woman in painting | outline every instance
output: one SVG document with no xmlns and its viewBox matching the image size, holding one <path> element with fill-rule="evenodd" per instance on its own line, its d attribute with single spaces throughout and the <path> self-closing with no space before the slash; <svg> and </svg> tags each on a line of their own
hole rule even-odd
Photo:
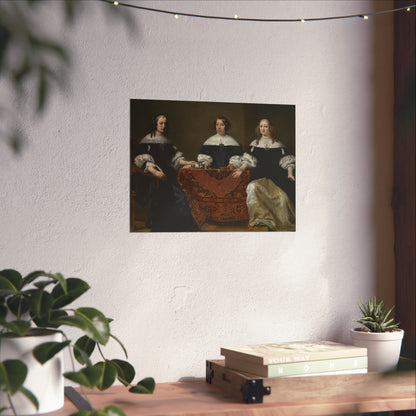
<svg viewBox="0 0 416 416">
<path fill-rule="evenodd" d="M 250 169 L 250 182 L 247 188 L 247 205 L 249 216 L 249 227 L 267 226 L 269 230 L 278 231 L 295 231 L 295 179 L 294 175 L 295 163 L 295 157 L 290 153 L 282 142 L 278 140 L 274 128 L 269 119 L 260 119 L 255 131 L 255 138 L 250 145 L 248 150 L 243 156 L 241 166 L 233 172 L 233 178 L 239 178 L 244 170 Z"/>
<path fill-rule="evenodd" d="M 167 137 L 167 116 L 160 114 L 153 119 L 152 131 L 139 142 L 134 163 L 148 176 L 141 175 L 143 185 L 139 187 L 141 194 L 146 193 L 151 202 L 149 215 L 145 223 L 153 232 L 162 231 L 170 232 L 189 231 L 198 231 L 199 228 L 204 229 L 203 224 L 205 220 L 203 217 L 195 218 L 192 214 L 186 197 L 179 185 L 177 179 L 177 172 L 182 166 L 197 163 L 193 161 L 187 161 Z"/>
<path fill-rule="evenodd" d="M 216 134 L 208 138 L 203 144 L 197 158 L 198 162 L 203 164 L 207 168 L 217 169 L 221 167 L 226 167 L 230 169 L 235 169 L 241 165 L 241 158 L 243 154 L 243 150 L 239 143 L 234 138 L 227 134 L 231 126 L 229 120 L 223 116 L 218 116 L 215 122 L 215 126 Z"/>
</svg>

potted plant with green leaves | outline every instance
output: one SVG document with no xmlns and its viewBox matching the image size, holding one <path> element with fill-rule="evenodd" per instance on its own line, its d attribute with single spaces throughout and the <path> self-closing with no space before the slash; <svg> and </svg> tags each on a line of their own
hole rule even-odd
<svg viewBox="0 0 416 416">
<path fill-rule="evenodd" d="M 367 348 L 368 356 L 368 370 L 382 372 L 391 371 L 395 369 L 399 361 L 402 341 L 404 332 L 394 320 L 391 316 L 394 306 L 389 309 L 385 308 L 383 301 L 377 302 L 377 298 L 374 296 L 368 299 L 365 303 L 360 299 L 359 307 L 362 315 L 359 319 L 353 319 L 353 321 L 362 324 L 364 327 L 352 328 L 351 331 L 352 340 L 354 345 Z"/>
<path fill-rule="evenodd" d="M 84 388 L 105 390 L 118 381 L 133 393 L 152 393 L 155 387 L 154 378 L 148 377 L 131 386 L 135 375 L 135 368 L 127 361 L 127 351 L 121 342 L 110 330 L 111 320 L 98 310 L 91 307 L 78 307 L 74 309 L 69 306 L 91 288 L 84 280 L 75 277 L 65 278 L 61 273 L 49 273 L 42 271 L 35 271 L 23 277 L 18 271 L 11 269 L 0 270 L 0 414 L 31 414 L 49 412 L 62 407 L 64 402 L 64 377 L 80 386 L 87 401 L 89 401 Z M 105 357 L 103 348 L 110 339 L 118 343 L 126 359 L 109 359 Z M 124 412 L 116 406 L 108 406 L 100 410 L 100 415 L 124 416 Z M 72 362 L 72 371 L 63 372 L 63 354 L 66 349 Z M 80 331 L 81 335 L 74 341 L 68 338 L 63 329 L 71 328 L 71 333 Z M 97 414 L 92 410 L 82 412 L 82 416 Z M 92 362 L 93 353 L 101 358 L 96 362 Z"/>
</svg>

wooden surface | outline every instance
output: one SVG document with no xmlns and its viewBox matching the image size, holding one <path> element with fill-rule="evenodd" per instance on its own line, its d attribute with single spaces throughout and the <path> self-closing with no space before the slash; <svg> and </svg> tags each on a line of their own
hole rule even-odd
<svg viewBox="0 0 416 416">
<path fill-rule="evenodd" d="M 157 383 L 154 395 L 142 395 L 132 394 L 122 386 L 115 386 L 103 392 L 94 391 L 89 393 L 89 399 L 96 409 L 112 404 L 121 407 L 127 416 L 244 416 L 280 416 L 303 415 L 324 415 L 342 413 L 390 411 L 395 410 L 415 409 L 415 372 L 399 372 L 390 377 L 383 377 L 377 374 L 370 375 L 365 384 L 365 378 L 351 378 L 352 382 L 331 382 L 330 376 L 275 379 L 277 384 L 271 388 L 280 389 L 279 394 L 274 397 L 277 402 L 268 402 L 260 404 L 243 404 L 241 400 L 217 386 L 208 384 L 204 380 L 170 383 Z M 52 416 L 66 416 L 77 410 L 67 399 L 64 408 L 48 415 Z"/>
</svg>

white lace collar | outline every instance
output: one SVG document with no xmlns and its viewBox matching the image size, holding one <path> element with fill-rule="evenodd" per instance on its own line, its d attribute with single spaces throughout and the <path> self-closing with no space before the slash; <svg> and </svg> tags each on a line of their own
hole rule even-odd
<svg viewBox="0 0 416 416">
<path fill-rule="evenodd" d="M 280 148 L 284 147 L 283 143 L 279 141 L 272 142 L 272 140 L 271 139 L 267 139 L 261 138 L 258 143 L 258 145 L 254 139 L 250 145 L 250 147 L 256 147 L 268 149 L 269 148 Z"/>
<path fill-rule="evenodd" d="M 223 144 L 221 145 L 228 146 L 237 146 L 239 145 L 237 141 L 232 137 L 226 134 L 227 135 L 222 136 L 218 134 L 215 134 L 207 139 L 204 143 L 204 145 L 213 145 L 217 146 Z"/>
<path fill-rule="evenodd" d="M 167 137 L 158 135 L 151 137 L 150 133 L 144 137 L 141 141 L 140 143 L 146 143 L 163 144 L 170 143 L 170 141 Z"/>
</svg>

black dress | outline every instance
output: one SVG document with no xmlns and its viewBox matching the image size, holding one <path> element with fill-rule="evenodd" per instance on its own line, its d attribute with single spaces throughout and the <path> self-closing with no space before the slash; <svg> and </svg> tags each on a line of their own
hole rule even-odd
<svg viewBox="0 0 416 416">
<path fill-rule="evenodd" d="M 151 137 L 147 134 L 138 145 L 136 155 L 135 164 L 144 171 L 149 164 L 166 175 L 166 180 L 161 180 L 140 174 L 134 181 L 134 185 L 139 203 L 144 204 L 150 199 L 150 211 L 145 225 L 150 228 L 152 232 L 175 232 L 198 231 L 198 227 L 191 213 L 187 199 L 180 186 L 177 180 L 177 162 L 184 157 L 166 137 L 158 136 Z"/>
<path fill-rule="evenodd" d="M 228 135 L 222 136 L 216 134 L 205 141 L 200 150 L 198 157 L 198 162 L 211 162 L 210 168 L 217 169 L 221 167 L 225 167 L 232 163 L 238 166 L 241 164 L 241 158 L 243 154 L 243 149 L 235 139 Z"/>
</svg>

